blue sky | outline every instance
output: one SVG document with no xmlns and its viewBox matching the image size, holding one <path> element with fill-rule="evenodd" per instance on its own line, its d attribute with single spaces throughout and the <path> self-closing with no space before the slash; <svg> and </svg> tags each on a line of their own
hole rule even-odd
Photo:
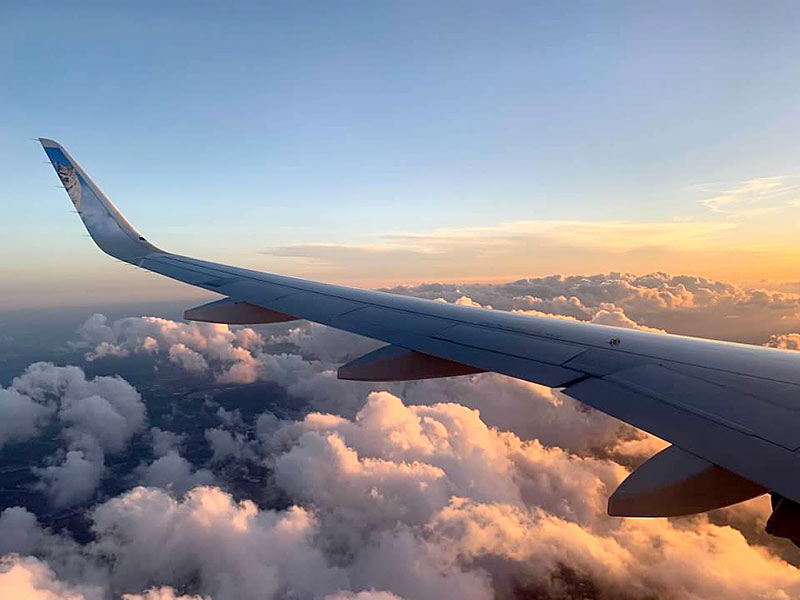
<svg viewBox="0 0 800 600">
<path fill-rule="evenodd" d="M 166 249 L 249 266 L 360 284 L 380 284 L 407 279 L 487 279 L 570 271 L 677 268 L 693 264 L 703 274 L 735 277 L 736 261 L 722 259 L 743 245 L 770 251 L 768 260 L 741 273 L 743 278 L 781 278 L 788 245 L 797 235 L 793 188 L 797 183 L 800 44 L 796 36 L 800 4 L 776 2 L 586 2 L 380 2 L 236 3 L 235 9 L 216 3 L 29 3 L 0 7 L 0 154 L 6 175 L 2 201 L 2 306 L 85 302 L 89 291 L 97 298 L 118 298 L 125 283 L 168 297 L 177 288 L 115 265 L 90 245 L 33 136 L 47 136 L 62 142 L 144 234 Z M 581 247 L 540 235 L 542 221 L 608 223 L 688 224 L 674 247 L 646 248 L 639 242 L 582 260 Z M 540 225 L 514 232 L 514 261 L 502 255 L 495 273 L 488 258 L 470 271 L 469 245 L 488 238 L 509 241 L 507 225 L 533 221 Z M 735 212 L 708 200 L 731 195 L 733 205 L 770 209 Z M 438 239 L 417 252 L 415 236 Z M 651 237 L 654 231 L 639 227 L 631 238 Z M 714 241 L 702 253 L 692 238 Z"/>
</svg>

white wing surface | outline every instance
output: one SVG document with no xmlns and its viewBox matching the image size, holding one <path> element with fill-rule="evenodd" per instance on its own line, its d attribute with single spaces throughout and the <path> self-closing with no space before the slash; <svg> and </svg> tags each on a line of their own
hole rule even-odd
<svg viewBox="0 0 800 600">
<path fill-rule="evenodd" d="M 706 511 L 771 491 L 776 508 L 767 530 L 787 537 L 800 538 L 800 532 L 788 525 L 799 518 L 800 484 L 800 353 L 754 346 L 632 330 L 469 307 L 321 283 L 218 264 L 166 252 L 145 241 L 61 145 L 51 140 L 39 139 L 92 238 L 108 254 L 136 266 L 224 295 L 226 299 L 187 311 L 186 318 L 227 323 L 259 323 L 305 319 L 386 342 L 388 346 L 340 368 L 341 378 L 372 380 L 406 380 L 490 371 L 561 389 L 568 395 L 674 444 L 634 472 L 612 496 L 609 506 L 611 514 L 638 516 L 666 516 Z"/>
</svg>

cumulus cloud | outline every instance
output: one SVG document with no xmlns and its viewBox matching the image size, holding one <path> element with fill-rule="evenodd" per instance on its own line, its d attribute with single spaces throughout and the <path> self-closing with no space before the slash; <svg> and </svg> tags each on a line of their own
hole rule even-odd
<svg viewBox="0 0 800 600">
<path fill-rule="evenodd" d="M 220 427 L 205 429 L 204 436 L 213 450 L 213 455 L 210 462 L 222 462 L 229 459 L 240 460 L 247 457 L 255 458 L 255 456 L 249 447 L 247 438 L 241 434 L 232 432 Z"/>
<path fill-rule="evenodd" d="M 40 481 L 37 487 L 46 493 L 54 506 L 59 507 L 71 506 L 85 501 L 91 498 L 99 484 L 105 468 L 102 454 L 95 453 L 88 455 L 82 450 L 70 450 L 65 453 L 62 462 L 33 470 L 40 476 Z"/>
<path fill-rule="evenodd" d="M 25 600 L 99 600 L 103 597 L 102 590 L 93 586 L 73 586 L 59 580 L 47 564 L 34 557 L 23 557 L 16 555 L 11 555 L 0 558 L 0 594 L 3 598 Z"/>
<path fill-rule="evenodd" d="M 6 444 L 12 442 L 24 441 L 33 437 L 38 433 L 39 427 L 45 419 L 51 412 L 50 408 L 33 400 L 30 396 L 23 394 L 16 390 L 0 388 L 0 449 Z"/>
<path fill-rule="evenodd" d="M 400 597 L 390 592 L 371 590 L 357 593 L 347 592 L 340 592 L 326 596 L 324 600 L 402 600 Z"/>
<path fill-rule="evenodd" d="M 533 311 L 537 315 L 544 313 L 617 326 L 661 329 L 674 333 L 760 343 L 778 328 L 785 329 L 787 321 L 796 322 L 800 308 L 800 294 L 789 292 L 744 287 L 730 282 L 695 276 L 676 275 L 660 272 L 638 275 L 612 272 L 587 276 L 571 276 L 557 275 L 524 279 L 502 284 L 460 284 L 438 283 L 389 288 L 392 292 L 431 299 L 443 299 L 453 303 L 464 297 L 475 303 L 505 310 Z"/>
<path fill-rule="evenodd" d="M 187 371 L 200 373 L 208 370 L 208 364 L 200 353 L 188 347 L 181 343 L 176 343 L 169 348 L 169 357 L 171 361 L 181 366 Z"/>
<path fill-rule="evenodd" d="M 118 377 L 98 377 L 87 379 L 82 369 L 72 366 L 58 367 L 50 363 L 41 362 L 30 365 L 23 374 L 15 378 L 8 389 L 0 389 L 0 447 L 4 442 L 23 441 L 37 436 L 45 424 L 56 422 L 66 447 L 58 450 L 49 460 L 50 464 L 33 470 L 40 476 L 39 488 L 47 494 L 56 507 L 68 506 L 90 498 L 99 483 L 104 471 L 105 453 L 119 453 L 135 433 L 143 427 L 146 418 L 144 405 L 139 394 L 129 383 Z"/>
<path fill-rule="evenodd" d="M 768 305 L 776 309 L 797 310 L 800 305 L 800 294 L 744 288 L 730 282 L 686 275 L 674 275 L 658 272 L 641 275 L 612 272 L 587 276 L 577 275 L 572 276 L 558 275 L 525 279 L 503 284 L 425 284 L 417 286 L 397 286 L 389 291 L 428 298 L 444 298 L 450 302 L 466 296 L 482 304 L 491 304 L 497 308 L 508 310 L 529 308 L 583 318 L 590 316 L 594 310 L 614 306 L 636 315 L 656 309 L 666 311 L 694 308 L 721 306 L 757 307 Z"/>
<path fill-rule="evenodd" d="M 107 590 L 100 586 L 89 584 L 73 584 L 60 580 L 50 567 L 44 562 L 32 556 L 9 555 L 0 558 L 0 598 L 19 600 L 101 600 L 108 597 Z M 152 588 L 141 593 L 123 594 L 121 600 L 211 600 L 210 596 L 188 595 L 178 594 L 170 585 L 157 588 Z"/>
<path fill-rule="evenodd" d="M 180 496 L 196 486 L 212 484 L 216 482 L 216 478 L 212 472 L 206 469 L 195 470 L 192 464 L 176 450 L 168 450 L 167 452 L 156 458 L 151 464 L 139 468 L 139 479 L 142 485 L 167 489 Z"/>
<path fill-rule="evenodd" d="M 158 427 L 152 427 L 149 432 L 153 453 L 157 458 L 165 455 L 170 451 L 179 449 L 185 439 L 185 435 L 162 429 Z"/>
<path fill-rule="evenodd" d="M 527 594 L 547 599 L 591 594 L 599 598 L 790 598 L 800 595 L 800 572 L 776 553 L 760 529 L 770 510 L 764 498 L 704 516 L 667 520 L 612 519 L 605 514 L 607 497 L 633 466 L 663 447 L 665 443 L 547 388 L 494 374 L 384 385 L 344 383 L 334 378 L 336 365 L 373 348 L 376 343 L 307 323 L 292 324 L 271 335 L 223 326 L 201 327 L 146 317 L 114 321 L 93 317 L 81 335 L 92 360 L 104 356 L 149 355 L 191 371 L 200 361 L 181 362 L 190 350 L 206 363 L 202 370 L 222 382 L 272 381 L 316 409 L 297 421 L 281 420 L 269 411 L 258 417 L 220 407 L 216 414 L 222 426 L 200 429 L 212 458 L 198 470 L 182 455 L 183 435 L 154 427 L 150 434 L 154 458 L 135 473 L 142 486 L 109 500 L 89 513 L 96 540 L 71 553 L 72 561 L 42 549 L 48 535 L 21 509 L 0 515 L 0 537 L 9 532 L 3 552 L 35 553 L 67 591 L 98 584 L 105 595 L 127 594 L 131 598 L 171 598 L 188 593 L 217 598 L 281 597 L 358 598 L 509 598 Z M 611 274 L 592 278 L 540 278 L 499 286 L 430 285 L 395 290 L 434 299 L 638 328 L 656 328 L 652 315 L 729 314 L 752 309 L 787 315 L 798 309 L 794 295 L 742 289 L 724 282 L 655 274 L 644 277 Z M 36 385 L 9 387 L 52 412 L 70 432 L 62 435 L 68 446 L 60 460 L 79 466 L 95 447 L 106 453 L 131 430 L 98 406 L 96 421 L 87 421 L 97 395 L 110 401 L 104 393 L 84 394 L 79 402 L 52 401 L 65 394 L 56 376 L 40 377 Z M 282 493 L 278 509 L 256 506 L 218 472 L 223 465 L 265 464 Z M 772 345 L 789 344 L 777 335 Z"/>
<path fill-rule="evenodd" d="M 355 598 L 503 598 L 526 593 L 544 598 L 574 597 L 581 590 L 594 589 L 598 598 L 795 597 L 800 591 L 800 571 L 761 547 L 749 545 L 742 533 L 726 524 L 714 524 L 705 516 L 680 519 L 615 519 L 605 516 L 605 497 L 628 471 L 611 460 L 579 455 L 485 426 L 477 411 L 455 404 L 407 405 L 389 392 L 375 392 L 354 419 L 312 412 L 301 421 L 273 425 L 273 459 L 277 481 L 295 504 L 284 510 L 265 510 L 214 487 L 196 487 L 180 499 L 164 490 L 139 487 L 104 503 L 90 513 L 96 540 L 82 549 L 85 560 L 102 570 L 104 591 L 136 594 L 144 582 L 156 586 L 149 594 L 176 594 L 175 590 L 217 598 L 310 597 Z M 8 517 L 9 530 L 31 530 L 30 517 L 18 512 Z M 20 546 L 35 547 L 35 537 L 17 535 Z M 47 563 L 61 578 L 62 559 L 55 557 Z"/>
<path fill-rule="evenodd" d="M 307 359 L 314 360 L 329 364 L 343 363 L 354 359 L 379 347 L 382 343 L 368 338 L 315 323 L 303 322 L 299 325 L 291 327 L 287 333 L 274 335 L 268 339 L 270 344 L 289 344 L 296 348 L 299 354 Z"/>
<path fill-rule="evenodd" d="M 193 322 L 181 323 L 156 317 L 132 317 L 117 320 L 110 324 L 104 315 L 94 314 L 78 330 L 82 345 L 90 348 L 86 355 L 87 361 L 110 357 L 124 357 L 133 354 L 154 354 L 164 350 L 171 361 L 189 371 L 200 373 L 207 370 L 209 361 L 213 361 L 218 367 L 216 374 L 217 379 L 224 382 L 251 382 L 257 379 L 252 351 L 264 343 L 262 337 L 250 328 L 231 329 L 226 325 Z"/>
<path fill-rule="evenodd" d="M 770 347 L 781 349 L 796 350 L 800 350 L 800 334 L 796 333 L 786 333 L 784 334 L 775 334 L 771 335 L 768 341 L 763 345 Z"/>
<path fill-rule="evenodd" d="M 4 509 L 0 514 L 0 555 L 15 552 L 25 554 L 32 553 L 41 543 L 44 535 L 37 522 L 36 516 L 23 507 L 16 506 Z"/>
<path fill-rule="evenodd" d="M 475 412 L 457 405 L 406 406 L 397 398 L 385 393 L 373 395 L 354 421 L 316 413 L 282 431 L 296 441 L 276 462 L 279 483 L 294 497 L 319 508 L 323 530 L 343 544 L 352 543 L 353 530 L 372 540 L 398 535 L 397 523 L 405 524 L 429 550 L 433 548 L 439 563 L 480 566 L 488 571 L 497 590 L 512 581 L 545 597 L 561 597 L 558 588 L 571 585 L 572 578 L 558 579 L 564 568 L 570 569 L 578 580 L 592 582 L 611 597 L 705 597 L 722 593 L 725 597 L 746 598 L 767 595 L 790 597 L 800 591 L 797 569 L 753 546 L 736 530 L 711 524 L 705 517 L 672 521 L 611 519 L 605 515 L 605 497 L 627 472 L 613 462 L 578 456 L 487 428 Z M 560 590 L 566 598 L 577 590 Z"/>
<path fill-rule="evenodd" d="M 411 382 L 393 388 L 410 404 L 454 403 L 478 410 L 483 423 L 501 430 L 512 431 L 522 439 L 538 439 L 547 446 L 557 446 L 579 455 L 613 456 L 627 464 L 630 458 L 646 458 L 664 447 L 663 442 L 614 418 L 592 409 L 557 391 L 543 386 L 493 373 L 472 376 Z"/>
<path fill-rule="evenodd" d="M 103 344 L 108 344 L 121 351 L 113 354 L 119 358 L 133 354 L 149 354 L 155 358 L 162 356 L 188 372 L 213 376 L 217 382 L 228 384 L 247 384 L 259 381 L 271 381 L 284 388 L 292 395 L 308 401 L 318 408 L 328 410 L 343 410 L 353 415 L 361 401 L 358 393 L 367 390 L 368 386 L 339 381 L 336 377 L 335 368 L 344 361 L 379 347 L 382 343 L 318 325 L 304 322 L 300 325 L 282 329 L 265 340 L 263 336 L 249 328 L 232 328 L 226 325 L 198 323 L 182 323 L 154 317 L 129 317 L 109 323 L 105 316 L 97 314 L 88 319 L 79 329 L 82 346 L 89 349 L 85 356 L 88 361 L 111 355 Z M 145 349 L 146 340 L 156 340 Z"/>
<path fill-rule="evenodd" d="M 158 588 L 153 588 L 141 594 L 122 594 L 122 600 L 211 600 L 209 596 L 189 595 L 178 595 L 172 587 L 166 586 Z"/>
<path fill-rule="evenodd" d="M 292 508 L 284 512 L 261 511 L 250 501 L 237 502 L 229 495 L 216 488 L 201 487 L 191 491 L 182 502 L 159 490 L 137 488 L 96 508 L 92 516 L 99 539 L 98 548 L 114 561 L 113 584 L 123 589 L 147 581 L 188 583 L 192 578 L 198 578 L 200 589 L 216 598 L 254 598 L 275 597 L 281 589 L 288 587 L 302 597 L 321 595 L 327 590 L 346 586 L 340 569 L 328 566 L 321 551 L 313 547 L 312 540 L 316 530 L 316 520 L 312 513 L 300 508 Z"/>
</svg>

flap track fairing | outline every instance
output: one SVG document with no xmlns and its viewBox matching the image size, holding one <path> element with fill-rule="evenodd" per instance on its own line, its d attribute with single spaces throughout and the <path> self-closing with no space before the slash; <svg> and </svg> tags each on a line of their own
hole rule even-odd
<svg viewBox="0 0 800 600">
<path fill-rule="evenodd" d="M 643 517 L 667 517 L 694 514 L 725 507 L 767 493 L 765 488 L 675 446 L 670 446 L 652 457 L 640 466 L 623 481 L 609 499 L 607 512 L 612 516 Z"/>
<path fill-rule="evenodd" d="M 220 300 L 189 309 L 184 312 L 184 319 L 194 321 L 229 324 L 262 324 L 283 322 L 297 320 L 296 317 L 246 302 L 226 298 Z"/>
<path fill-rule="evenodd" d="M 403 381 L 447 377 L 479 373 L 485 371 L 464 364 L 444 359 L 392 345 L 388 345 L 367 354 L 339 368 L 338 373 L 338 379 L 361 381 Z"/>
</svg>

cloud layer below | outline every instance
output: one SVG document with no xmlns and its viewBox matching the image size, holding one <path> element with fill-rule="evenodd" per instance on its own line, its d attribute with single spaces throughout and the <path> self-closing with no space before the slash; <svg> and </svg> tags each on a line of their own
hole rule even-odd
<svg viewBox="0 0 800 600">
<path fill-rule="evenodd" d="M 78 330 L 86 356 L 96 366 L 112 368 L 133 356 L 182 371 L 212 385 L 277 384 L 308 410 L 306 415 L 290 420 L 213 405 L 218 423 L 201 431 L 209 459 L 194 465 L 186 455 L 186 433 L 147 426 L 143 400 L 129 383 L 114 377 L 87 378 L 80 368 L 35 363 L 0 393 L 0 425 L 0 443 L 8 445 L 30 441 L 51 426 L 58 430 L 58 450 L 49 463 L 37 468 L 41 489 L 54 505 L 78 504 L 86 509 L 94 539 L 85 545 L 41 525 L 25 507 L 8 508 L 0 516 L 0 589 L 13 590 L 17 598 L 237 599 L 294 597 L 338 599 L 576 597 L 635 599 L 763 598 L 786 599 L 800 596 L 797 552 L 761 531 L 770 510 L 766 497 L 706 515 L 676 519 L 614 519 L 605 515 L 607 496 L 631 470 L 665 443 L 546 388 L 493 374 L 386 385 L 337 381 L 334 367 L 377 346 L 372 341 L 304 322 L 260 330 L 136 317 L 112 321 L 95 314 Z M 746 289 L 719 281 L 654 274 L 645 277 L 612 274 L 586 278 L 550 277 L 489 286 L 427 285 L 394 290 L 433 299 L 632 327 L 662 329 L 653 316 L 726 320 L 747 310 L 790 316 L 798 310 L 797 295 Z M 108 455 L 124 453 L 135 439 L 148 445 L 151 455 L 134 470 L 128 491 L 91 505 Z M 760 340 L 777 347 L 797 348 L 796 333 L 764 334 Z M 257 474 L 264 493 L 249 499 L 236 480 Z M 279 503 L 262 502 L 279 494 Z"/>
</svg>

